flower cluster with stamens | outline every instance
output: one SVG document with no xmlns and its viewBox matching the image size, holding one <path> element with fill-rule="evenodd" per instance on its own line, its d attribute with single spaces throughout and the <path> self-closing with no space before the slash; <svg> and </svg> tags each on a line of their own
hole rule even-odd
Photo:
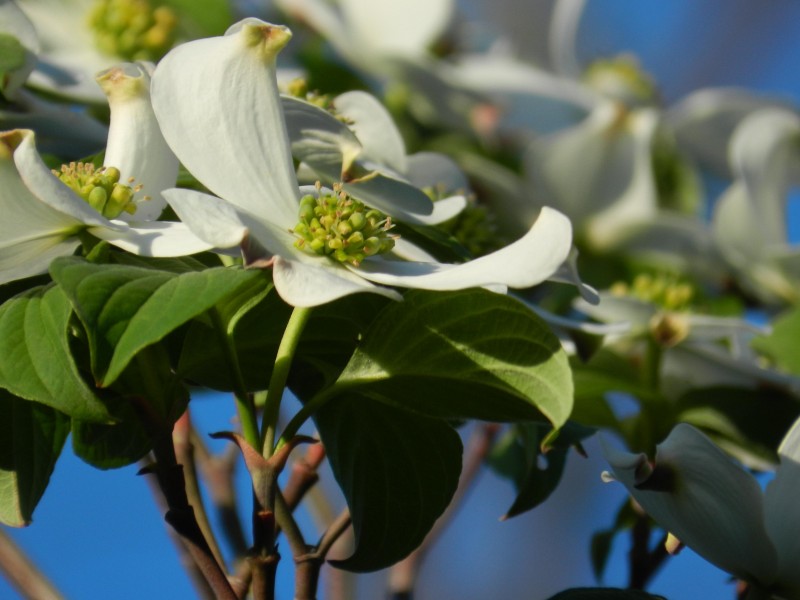
<svg viewBox="0 0 800 600">
<path fill-rule="evenodd" d="M 337 185 L 332 193 L 321 193 L 317 196 L 307 194 L 300 201 L 299 215 L 300 220 L 291 232 L 299 236 L 294 246 L 318 255 L 327 256 L 337 261 L 357 266 L 367 257 L 388 252 L 393 249 L 396 236 L 389 233 L 393 226 L 391 219 L 379 211 L 368 207 L 351 197 Z"/>
<path fill-rule="evenodd" d="M 114 167 L 103 167 L 97 168 L 92 163 L 72 162 L 67 165 L 62 165 L 60 170 L 52 170 L 55 175 L 96 210 L 105 217 L 111 219 L 118 217 L 123 211 L 132 214 L 136 213 L 136 205 L 133 199 L 135 193 L 141 190 L 141 185 L 133 185 L 135 179 L 130 177 L 127 183 L 120 183 L 120 170 Z"/>
<path fill-rule="evenodd" d="M 100 0 L 89 13 L 89 24 L 94 32 L 95 43 L 103 52 L 129 60 L 143 60 L 158 61 L 175 43 L 178 20 L 176 12 L 167 6 L 155 6 L 148 0 Z"/>
</svg>

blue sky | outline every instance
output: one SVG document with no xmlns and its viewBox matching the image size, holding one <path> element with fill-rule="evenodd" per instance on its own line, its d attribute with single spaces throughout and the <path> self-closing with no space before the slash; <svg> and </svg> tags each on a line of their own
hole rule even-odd
<svg viewBox="0 0 800 600">
<path fill-rule="evenodd" d="M 498 521 L 514 497 L 510 485 L 485 472 L 457 519 L 432 552 L 422 574 L 420 600 L 431 598 L 478 599 L 492 597 L 541 599 L 569 585 L 593 585 L 588 559 L 588 541 L 592 531 L 608 525 L 624 495 L 621 486 L 601 484 L 599 474 L 605 467 L 595 444 L 590 444 L 590 458 L 571 457 L 565 482 L 542 508 L 507 522 Z M 797 74 L 800 40 L 795 31 L 800 18 L 800 4 L 792 0 L 769 0 L 768 6 L 748 0 L 673 0 L 669 2 L 631 2 L 627 0 L 591 0 L 581 34 L 581 52 L 587 57 L 630 49 L 640 56 L 643 66 L 656 76 L 669 102 L 702 85 L 739 85 L 800 99 L 800 79 Z M 148 598 L 193 598 L 193 591 L 180 566 L 146 481 L 136 475 L 137 466 L 102 473 L 76 459 L 67 447 L 29 529 L 8 530 L 69 599 L 110 598 L 117 600 Z M 734 592 L 727 575 L 685 550 L 653 582 L 652 591 L 676 598 L 688 597 L 730 600 Z M 235 408 L 228 397 L 205 396 L 195 402 L 195 420 L 203 433 L 227 428 Z M 625 539 L 617 544 L 605 585 L 624 585 Z M 383 573 L 364 577 L 362 599 L 382 597 Z M 14 591 L 0 578 L 0 598 L 16 598 Z M 800 232 L 800 216 L 793 208 L 789 231 Z M 289 582 L 292 569 L 284 568 L 281 581 Z M 304 527 L 311 529 L 310 519 L 303 517 Z"/>
</svg>

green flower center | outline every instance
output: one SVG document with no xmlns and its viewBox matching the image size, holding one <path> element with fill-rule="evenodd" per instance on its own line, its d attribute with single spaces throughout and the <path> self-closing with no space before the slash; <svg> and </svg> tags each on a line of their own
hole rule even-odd
<svg viewBox="0 0 800 600">
<path fill-rule="evenodd" d="M 597 60 L 588 67 L 584 74 L 584 80 L 587 85 L 605 96 L 619 101 L 628 106 L 637 106 L 653 104 L 658 100 L 657 88 L 651 76 L 642 69 L 635 57 L 628 55 L 621 55 L 614 58 Z"/>
<path fill-rule="evenodd" d="M 333 194 L 319 196 L 307 195 L 300 200 L 299 216 L 300 220 L 291 232 L 298 236 L 295 246 L 308 252 L 323 256 L 327 256 L 337 261 L 357 266 L 367 257 L 388 252 L 394 247 L 396 237 L 389 233 L 392 227 L 391 219 L 379 211 L 367 207 L 341 190 L 341 186 L 335 186 Z"/>
<path fill-rule="evenodd" d="M 178 17 L 174 10 L 166 6 L 155 5 L 148 0 L 97 0 L 89 14 L 89 25 L 93 31 L 96 45 L 102 51 L 129 61 L 142 60 L 157 61 L 169 51 L 175 42 Z"/>
<path fill-rule="evenodd" d="M 610 291 L 617 296 L 630 296 L 646 302 L 652 303 L 666 310 L 675 312 L 688 311 L 694 298 L 694 289 L 691 284 L 679 281 L 676 277 L 667 275 L 638 274 L 631 285 L 623 282 L 619 282 L 613 285 Z"/>
<path fill-rule="evenodd" d="M 136 212 L 136 204 L 133 200 L 134 194 L 141 190 L 141 185 L 132 186 L 134 179 L 130 178 L 127 184 L 119 183 L 120 171 L 113 167 L 104 167 L 96 168 L 92 163 L 72 162 L 68 165 L 62 165 L 60 171 L 52 170 L 55 175 L 96 210 L 106 218 L 113 219 L 120 215 L 123 211 L 132 214 Z"/>
</svg>

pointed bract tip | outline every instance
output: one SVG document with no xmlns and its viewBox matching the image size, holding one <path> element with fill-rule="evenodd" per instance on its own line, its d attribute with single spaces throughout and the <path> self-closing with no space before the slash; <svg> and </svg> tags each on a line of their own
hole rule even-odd
<svg viewBox="0 0 800 600">
<path fill-rule="evenodd" d="M 255 19 L 246 19 L 238 24 L 243 35 L 246 45 L 253 47 L 259 47 L 267 56 L 272 57 L 276 55 L 285 47 L 292 37 L 292 32 L 288 27 L 281 25 L 275 25 Z M 236 31 L 237 25 L 234 25 L 229 32 Z"/>
<path fill-rule="evenodd" d="M 33 133 L 28 130 L 16 129 L 0 133 L 0 159 L 10 160 L 13 156 L 14 151 L 17 149 L 27 135 Z"/>
</svg>

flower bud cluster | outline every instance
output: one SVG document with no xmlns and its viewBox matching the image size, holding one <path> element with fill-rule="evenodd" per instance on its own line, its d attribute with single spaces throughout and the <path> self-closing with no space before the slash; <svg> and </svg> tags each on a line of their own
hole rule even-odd
<svg viewBox="0 0 800 600">
<path fill-rule="evenodd" d="M 325 194 L 318 197 L 308 194 L 301 199 L 299 213 L 300 220 L 292 231 L 299 237 L 295 243 L 297 247 L 316 254 L 329 257 L 337 261 L 357 266 L 367 257 L 388 252 L 394 247 L 395 237 L 389 233 L 392 227 L 391 219 L 379 211 L 367 207 L 344 192 L 340 186 L 336 186 L 332 194 Z"/>
<path fill-rule="evenodd" d="M 176 13 L 167 6 L 153 6 L 149 0 L 99 0 L 92 9 L 89 15 L 89 24 L 94 32 L 95 42 L 101 51 L 130 61 L 139 60 L 157 61 L 169 51 L 175 42 L 178 19 Z"/>
<path fill-rule="evenodd" d="M 619 296 L 631 296 L 643 301 L 655 304 L 668 311 L 684 311 L 688 310 L 694 298 L 694 288 L 688 283 L 679 281 L 673 277 L 661 275 L 657 276 L 646 274 L 638 274 L 631 285 L 621 282 L 616 283 L 611 289 L 612 294 Z"/>
<path fill-rule="evenodd" d="M 329 112 L 334 112 L 333 100 L 333 96 L 329 94 L 322 94 L 315 90 L 309 90 L 307 81 L 303 78 L 297 78 L 289 82 L 285 91 L 291 96 L 305 101 Z"/>
<path fill-rule="evenodd" d="M 92 163 L 72 162 L 68 165 L 62 165 L 60 171 L 53 170 L 54 174 L 96 210 L 106 218 L 113 219 L 120 215 L 123 211 L 132 214 L 136 212 L 136 205 L 133 201 L 134 194 L 141 189 L 141 185 L 132 186 L 134 179 L 130 178 L 126 184 L 120 183 L 120 171 L 113 167 L 106 167 L 96 168 Z"/>
</svg>

